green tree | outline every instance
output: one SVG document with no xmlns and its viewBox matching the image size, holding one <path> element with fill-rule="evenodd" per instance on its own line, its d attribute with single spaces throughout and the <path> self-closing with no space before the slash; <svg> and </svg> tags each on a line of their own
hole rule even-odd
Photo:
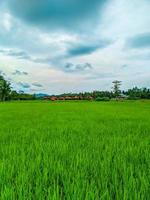
<svg viewBox="0 0 150 200">
<path fill-rule="evenodd" d="M 11 90 L 10 83 L 6 81 L 2 75 L 0 75 L 0 101 L 6 101 L 8 99 L 11 92 Z"/>
<path fill-rule="evenodd" d="M 121 93 L 120 87 L 121 85 L 121 81 L 116 80 L 112 82 L 113 84 L 113 90 L 115 97 L 118 97 Z"/>
<path fill-rule="evenodd" d="M 11 100 L 19 100 L 19 93 L 18 95 L 17 91 L 14 90 L 12 91 L 10 97 L 11 95 Z"/>
</svg>

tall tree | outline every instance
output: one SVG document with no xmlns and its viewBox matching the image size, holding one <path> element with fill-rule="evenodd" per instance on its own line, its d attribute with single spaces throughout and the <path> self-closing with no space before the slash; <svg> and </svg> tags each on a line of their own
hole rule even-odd
<svg viewBox="0 0 150 200">
<path fill-rule="evenodd" d="M 2 75 L 0 75 L 0 101 L 4 101 L 9 97 L 11 90 L 10 83 L 6 81 Z"/>
<path fill-rule="evenodd" d="M 112 82 L 113 84 L 113 90 L 115 97 L 118 97 L 121 93 L 120 87 L 121 85 L 121 81 L 116 80 Z"/>
</svg>

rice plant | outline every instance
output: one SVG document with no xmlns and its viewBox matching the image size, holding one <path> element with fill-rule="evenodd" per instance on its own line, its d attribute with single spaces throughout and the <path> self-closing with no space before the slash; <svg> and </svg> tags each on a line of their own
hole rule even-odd
<svg viewBox="0 0 150 200">
<path fill-rule="evenodd" d="M 150 101 L 143 102 L 137 101 L 124 102 L 24 102 L 0 103 L 0 200 L 59 200 L 63 199 L 70 200 L 129 200 L 145 200 L 150 199 Z"/>
</svg>

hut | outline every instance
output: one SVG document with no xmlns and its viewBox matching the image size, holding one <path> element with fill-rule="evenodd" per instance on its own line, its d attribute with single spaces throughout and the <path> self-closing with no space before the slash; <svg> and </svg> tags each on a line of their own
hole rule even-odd
<svg viewBox="0 0 150 200">
<path fill-rule="evenodd" d="M 57 97 L 51 97 L 50 100 L 52 101 L 56 101 L 57 99 Z"/>
</svg>

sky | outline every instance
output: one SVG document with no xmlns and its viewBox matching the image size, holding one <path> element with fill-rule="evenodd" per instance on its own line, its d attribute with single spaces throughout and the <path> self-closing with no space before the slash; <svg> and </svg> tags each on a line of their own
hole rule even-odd
<svg viewBox="0 0 150 200">
<path fill-rule="evenodd" d="M 32 93 L 40 93 L 57 94 L 71 92 L 80 92 L 98 90 L 111 90 L 113 80 L 117 80 L 122 81 L 122 89 L 127 89 L 135 86 L 142 87 L 150 87 L 150 0 L 94 0 L 90 1 L 84 0 L 0 0 L 0 72 L 7 80 L 11 82 L 14 89 Z"/>
</svg>

